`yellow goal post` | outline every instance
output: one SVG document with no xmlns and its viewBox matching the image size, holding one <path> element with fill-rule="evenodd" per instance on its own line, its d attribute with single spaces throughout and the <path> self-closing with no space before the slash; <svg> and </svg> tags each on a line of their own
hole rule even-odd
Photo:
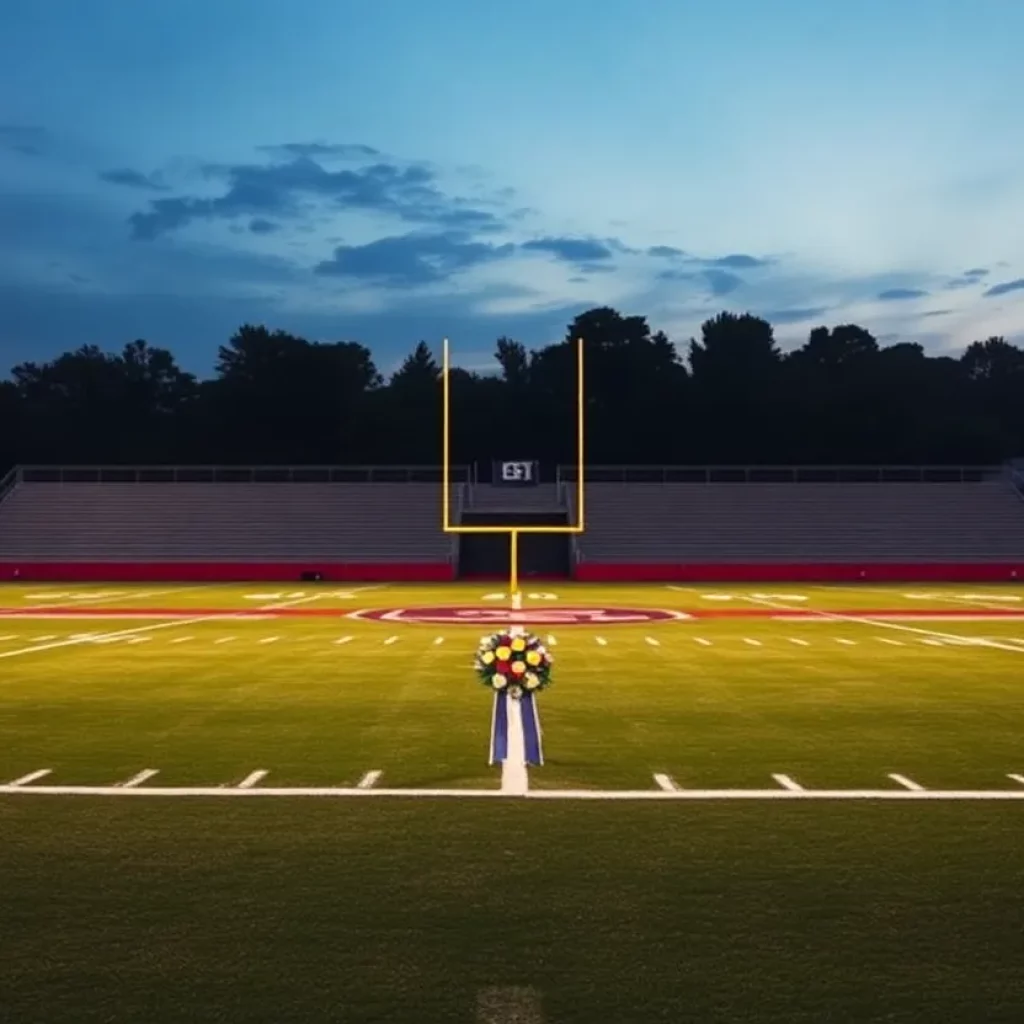
<svg viewBox="0 0 1024 1024">
<path fill-rule="evenodd" d="M 451 488 L 450 470 L 451 460 L 450 351 L 449 341 L 446 337 L 442 343 L 442 462 L 443 466 L 442 489 L 442 527 L 445 534 L 508 534 L 510 541 L 510 593 L 515 593 L 518 588 L 518 539 L 521 534 L 582 534 L 585 527 L 584 462 L 585 458 L 585 400 L 584 341 L 579 337 L 576 347 L 576 425 L 577 429 L 575 522 L 567 525 L 465 525 L 452 523 L 450 502 Z"/>
</svg>

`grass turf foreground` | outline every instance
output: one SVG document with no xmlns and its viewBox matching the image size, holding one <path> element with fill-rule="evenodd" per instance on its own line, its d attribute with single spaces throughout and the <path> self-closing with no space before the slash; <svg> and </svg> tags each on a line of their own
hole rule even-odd
<svg viewBox="0 0 1024 1024">
<path fill-rule="evenodd" d="M 19 1024 L 117 1022 L 316 1022 L 473 1023 L 478 991 L 497 985 L 532 986 L 541 994 L 545 1024 L 685 1022 L 1020 1022 L 1024 1004 L 1022 812 L 1015 804 L 597 804 L 392 800 L 107 800 L 39 797 L 0 800 L 0 1020 Z"/>
</svg>

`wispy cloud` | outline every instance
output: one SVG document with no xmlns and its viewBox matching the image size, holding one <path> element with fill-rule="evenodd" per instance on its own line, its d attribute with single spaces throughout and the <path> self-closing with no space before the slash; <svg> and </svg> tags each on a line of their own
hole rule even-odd
<svg viewBox="0 0 1024 1024">
<path fill-rule="evenodd" d="M 208 177 L 225 181 L 225 190 L 215 197 L 188 195 L 152 200 L 147 208 L 130 216 L 131 236 L 137 240 L 150 240 L 198 221 L 229 221 L 241 217 L 267 217 L 301 219 L 310 201 L 326 203 L 337 212 L 366 212 L 392 216 L 403 221 L 467 230 L 495 230 L 503 221 L 492 211 L 461 197 L 449 195 L 440 186 L 435 173 L 424 165 L 377 161 L 331 170 L 302 151 L 285 160 L 261 164 L 212 165 L 205 169 Z M 376 153 L 368 147 L 316 143 L 284 145 L 303 149 L 353 151 L 365 157 Z"/>
<path fill-rule="evenodd" d="M 127 168 L 121 168 L 101 172 L 99 176 L 101 180 L 111 184 L 146 190 L 165 191 L 167 186 L 159 183 L 150 176 L 138 170 Z"/>
<path fill-rule="evenodd" d="M 0 124 L 0 149 L 5 149 L 25 155 L 34 156 L 42 155 L 49 140 L 49 133 L 41 125 L 25 124 Z"/>
<path fill-rule="evenodd" d="M 894 288 L 880 292 L 876 297 L 882 301 L 899 301 L 917 299 L 928 295 L 929 293 L 925 290 L 910 288 Z"/>
<path fill-rule="evenodd" d="M 1001 283 L 990 288 L 983 293 L 983 297 L 989 298 L 1004 295 L 1015 291 L 1024 290 L 1024 278 Z"/>
</svg>

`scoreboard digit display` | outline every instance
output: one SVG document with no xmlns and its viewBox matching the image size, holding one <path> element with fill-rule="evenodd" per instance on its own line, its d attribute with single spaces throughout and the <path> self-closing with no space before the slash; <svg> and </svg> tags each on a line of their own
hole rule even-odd
<svg viewBox="0 0 1024 1024">
<path fill-rule="evenodd" d="M 504 486 L 535 486 L 540 482 L 539 465 L 537 461 L 499 461 L 494 463 L 493 483 Z"/>
</svg>

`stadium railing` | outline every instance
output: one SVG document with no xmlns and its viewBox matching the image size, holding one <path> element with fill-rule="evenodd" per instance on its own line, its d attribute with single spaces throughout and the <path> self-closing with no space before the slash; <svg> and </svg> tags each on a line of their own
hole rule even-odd
<svg viewBox="0 0 1024 1024">
<path fill-rule="evenodd" d="M 644 466 L 595 465 L 583 467 L 586 483 L 677 483 L 711 483 L 914 482 L 978 482 L 1002 478 L 1006 470 L 1000 466 L 708 466 Z M 575 483 L 577 471 L 575 465 L 558 466 L 557 477 L 559 483 Z"/>
<path fill-rule="evenodd" d="M 46 466 L 30 465 L 15 468 L 16 480 L 28 483 L 270 483 L 357 483 L 441 482 L 444 468 L 440 466 L 99 466 Z M 451 466 L 452 482 L 468 482 L 470 469 L 465 466 Z"/>
<path fill-rule="evenodd" d="M 6 474 L 0 481 L 0 503 L 9 493 L 13 491 L 20 479 L 19 467 L 15 467 Z"/>
</svg>

